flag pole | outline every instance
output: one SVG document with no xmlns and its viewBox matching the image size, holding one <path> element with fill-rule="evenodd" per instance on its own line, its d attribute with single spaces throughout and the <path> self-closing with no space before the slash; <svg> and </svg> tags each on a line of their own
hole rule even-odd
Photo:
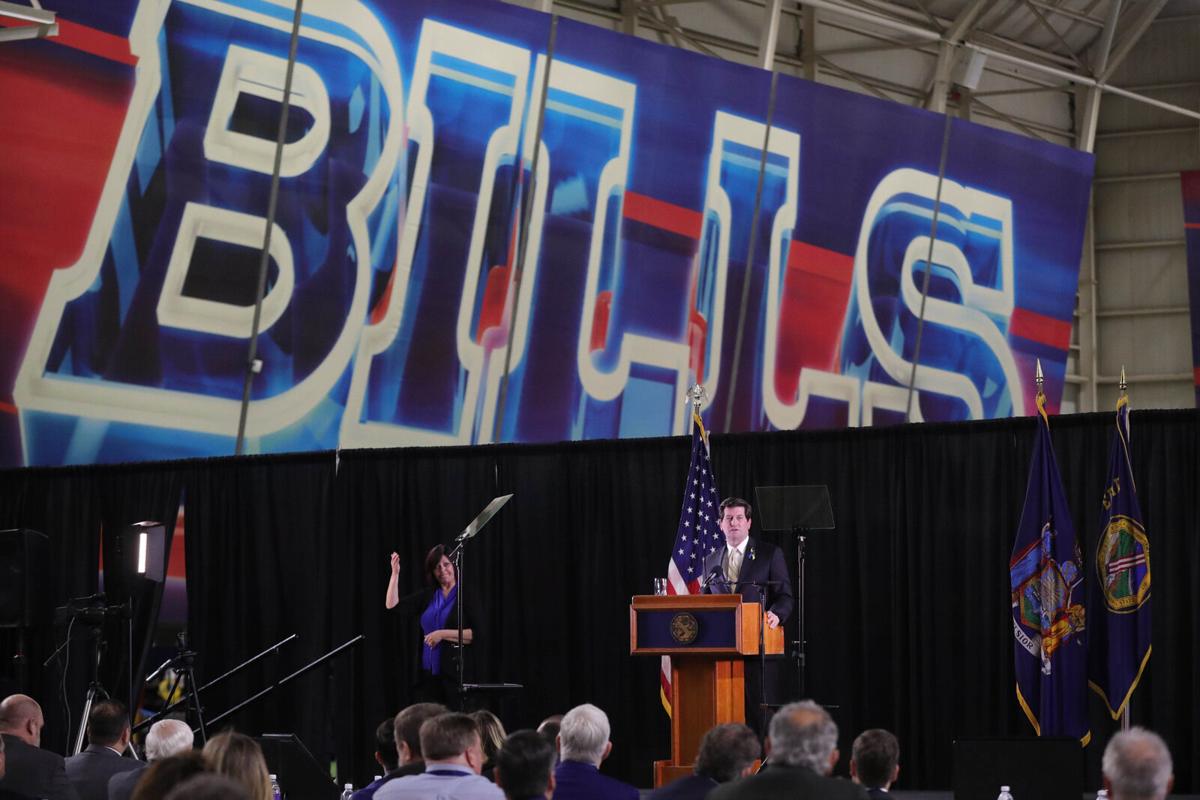
<svg viewBox="0 0 1200 800">
<path fill-rule="evenodd" d="M 1120 723 L 1122 732 L 1129 731 L 1131 724 L 1129 710 L 1129 704 L 1127 703 L 1122 709 Z M 1128 385 L 1126 376 L 1125 365 L 1122 364 L 1119 383 L 1119 388 L 1121 399 L 1127 398 L 1127 389 Z"/>
<path fill-rule="evenodd" d="M 699 418 L 701 405 L 708 399 L 708 394 L 703 385 L 697 382 L 685 393 L 686 401 L 692 405 L 693 415 L 693 425 L 695 420 Z"/>
</svg>

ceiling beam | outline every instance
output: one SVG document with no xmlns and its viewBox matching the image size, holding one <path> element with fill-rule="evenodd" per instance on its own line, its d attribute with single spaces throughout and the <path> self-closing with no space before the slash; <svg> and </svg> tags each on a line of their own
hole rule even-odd
<svg viewBox="0 0 1200 800">
<path fill-rule="evenodd" d="M 970 31 L 981 13 L 985 8 L 988 0 L 971 0 L 960 12 L 954 21 L 945 31 L 940 42 L 938 58 L 934 67 L 928 104 L 928 108 L 937 113 L 945 113 L 948 95 L 950 90 L 952 71 L 957 59 L 957 45 Z"/>
<path fill-rule="evenodd" d="M 1137 17 L 1131 22 L 1119 41 L 1113 47 L 1105 68 L 1099 72 L 1098 78 L 1101 83 L 1106 83 L 1112 76 L 1142 37 L 1150 25 L 1166 4 L 1167 0 L 1149 0 L 1140 10 Z"/>
</svg>

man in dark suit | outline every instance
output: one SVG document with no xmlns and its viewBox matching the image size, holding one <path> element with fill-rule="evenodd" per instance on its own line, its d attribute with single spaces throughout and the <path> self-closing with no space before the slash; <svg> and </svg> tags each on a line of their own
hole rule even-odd
<svg viewBox="0 0 1200 800">
<path fill-rule="evenodd" d="M 82 800 L 107 800 L 109 779 L 118 773 L 141 769 L 145 765 L 135 759 L 122 757 L 131 737 L 131 732 L 127 708 L 122 702 L 115 700 L 103 700 L 93 704 L 88 717 L 87 728 L 88 746 L 81 752 L 66 759 L 65 766 L 67 775 Z"/>
<path fill-rule="evenodd" d="M 880 728 L 872 728 L 859 734 L 850 750 L 850 779 L 864 788 L 872 800 L 887 800 L 888 790 L 900 775 L 900 742 L 887 730 Z"/>
<path fill-rule="evenodd" d="M 750 775 L 761 752 L 761 746 L 757 737 L 749 727 L 740 723 L 730 723 L 717 726 L 709 730 L 702 739 L 694 769 L 694 774 L 677 780 L 650 793 L 647 800 L 703 800 L 716 786 Z"/>
<path fill-rule="evenodd" d="M 572 709 L 563 717 L 558 738 L 560 760 L 554 772 L 555 786 L 553 797 L 557 800 L 638 800 L 640 792 L 634 787 L 600 773 L 599 766 L 612 750 L 610 738 L 611 728 L 606 714 L 593 704 L 583 704 Z"/>
<path fill-rule="evenodd" d="M 883 729 L 871 729 L 861 733 L 853 742 L 849 769 L 852 780 L 866 788 L 869 796 L 873 800 L 886 800 L 890 787 L 899 776 L 899 748 L 898 741 L 892 733 Z"/>
<path fill-rule="evenodd" d="M 0 780 L 0 789 L 29 797 L 46 798 L 50 800 L 78 800 L 78 796 L 67 777 L 62 756 L 39 748 L 44 718 L 39 704 L 29 696 L 15 693 L 0 702 L 0 734 L 4 740 L 5 758 L 5 775 Z"/>
<path fill-rule="evenodd" d="M 705 559 L 704 572 L 706 578 L 705 593 L 741 593 L 744 602 L 761 602 L 767 624 L 771 629 L 784 624 L 790 616 L 794 607 L 791 581 L 782 550 L 773 544 L 749 535 L 752 525 L 752 507 L 743 499 L 729 496 L 719 506 L 719 526 L 725 537 L 725 546 L 714 548 Z M 776 693 L 769 675 L 765 695 L 762 683 L 761 664 L 755 659 L 745 665 L 745 711 L 747 724 L 760 735 L 764 732 L 763 701 L 769 702 Z"/>
<path fill-rule="evenodd" d="M 176 719 L 162 719 L 154 723 L 147 734 L 144 747 L 147 764 L 192 750 L 194 746 L 194 733 L 186 722 Z M 130 800 L 138 782 L 142 775 L 144 769 L 138 768 L 115 774 L 108 780 L 108 800 Z"/>
<path fill-rule="evenodd" d="M 837 747 L 838 726 L 821 706 L 812 701 L 802 701 L 785 705 L 771 720 L 767 748 L 769 759 L 767 767 L 758 774 L 717 787 L 708 796 L 708 800 L 775 800 L 786 797 L 795 800 L 868 800 L 864 788 L 845 780 L 829 777 L 839 758 Z"/>
</svg>

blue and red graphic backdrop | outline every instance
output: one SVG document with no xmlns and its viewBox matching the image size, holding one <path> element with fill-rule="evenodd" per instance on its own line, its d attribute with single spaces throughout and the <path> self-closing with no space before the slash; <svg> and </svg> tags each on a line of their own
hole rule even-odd
<svg viewBox="0 0 1200 800">
<path fill-rule="evenodd" d="M 262 370 L 254 380 L 247 422 L 249 452 L 683 434 L 689 419 L 682 392 L 697 380 L 709 391 L 702 415 L 711 430 L 763 430 L 889 423 L 906 419 L 913 376 L 912 419 L 956 420 L 1032 413 L 1032 360 L 1041 357 L 1052 411 L 1061 397 L 1092 161 L 1088 155 L 954 120 L 943 182 L 937 180 L 945 117 L 785 77 L 735 65 L 487 0 L 313 0 L 305 4 L 259 342 Z M 232 453 L 236 432 L 293 11 L 283 0 L 60 0 L 58 39 L 11 43 L 0 52 L 0 101 L 8 111 L 0 137 L 0 277 L 5 287 L 0 379 L 0 464 L 90 463 Z M 921 288 L 928 270 L 929 292 L 917 351 Z"/>
<path fill-rule="evenodd" d="M 1200 171 L 1181 172 L 1181 178 L 1188 259 L 1188 278 L 1191 314 L 1193 368 L 1196 404 L 1200 408 Z"/>
</svg>

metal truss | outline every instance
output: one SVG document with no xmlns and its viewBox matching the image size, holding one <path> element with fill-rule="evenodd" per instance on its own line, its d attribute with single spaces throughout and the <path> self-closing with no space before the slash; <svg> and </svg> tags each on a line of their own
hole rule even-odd
<svg viewBox="0 0 1200 800">
<path fill-rule="evenodd" d="M 662 42 L 712 55 L 735 54 L 766 69 L 783 68 L 816 80 L 820 74 L 854 84 L 862 91 L 896 101 L 921 104 L 934 111 L 946 112 L 952 98 L 959 101 L 959 113 L 990 117 L 1029 136 L 1070 139 L 1077 148 L 1090 151 L 1094 148 L 1100 101 L 1105 94 L 1114 94 L 1200 121 L 1199 111 L 1162 101 L 1110 83 L 1114 75 L 1168 0 L 1088 0 L 1082 3 L 1049 0 L 535 0 L 539 3 L 618 21 L 623 32 L 652 31 Z M 1046 92 L 1074 94 L 1080 108 L 1073 131 L 1063 131 L 998 108 L 983 98 Z M 756 36 L 743 39 L 696 30 L 681 22 L 677 7 L 720 3 L 727 7 L 742 7 L 760 20 Z M 875 74 L 845 65 L 843 57 L 886 51 L 910 51 L 932 60 L 924 86 L 898 85 L 892 75 Z M 821 46 L 821 29 L 859 36 L 861 43 Z M 963 87 L 959 81 L 973 58 L 984 67 L 977 85 Z M 780 42 L 781 21 L 786 19 L 800 31 L 798 42 Z"/>
<path fill-rule="evenodd" d="M 38 0 L 32 0 L 32 4 L 28 5 L 0 0 L 0 21 L 15 21 L 21 25 L 0 28 L 0 43 L 57 36 L 59 31 L 55 12 L 42 9 Z"/>
</svg>

